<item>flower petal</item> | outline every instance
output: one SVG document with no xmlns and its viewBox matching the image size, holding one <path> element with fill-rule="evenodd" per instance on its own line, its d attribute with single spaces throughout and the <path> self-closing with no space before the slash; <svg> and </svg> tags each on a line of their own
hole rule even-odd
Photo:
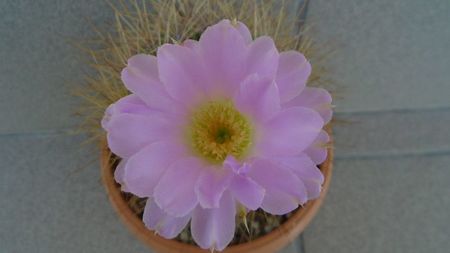
<svg viewBox="0 0 450 253">
<path fill-rule="evenodd" d="M 220 200 L 224 191 L 227 189 L 233 176 L 232 171 L 219 168 L 214 168 L 210 167 L 205 169 L 200 177 L 195 189 L 200 205 L 205 208 L 215 208 L 219 207 Z"/>
<path fill-rule="evenodd" d="M 189 157 L 177 161 L 170 166 L 157 185 L 154 190 L 155 201 L 161 209 L 170 215 L 178 217 L 184 216 L 191 212 L 198 203 L 198 199 L 194 190 L 195 185 L 200 175 L 202 164 L 197 158 Z"/>
<path fill-rule="evenodd" d="M 237 29 L 231 24 L 229 20 L 224 20 L 215 25 L 208 27 L 202 35 L 199 41 L 199 50 L 206 67 L 206 72 L 209 77 L 209 86 L 213 86 L 214 89 L 208 92 L 217 93 L 227 96 L 233 95 L 238 86 L 243 80 L 246 74 L 245 67 L 245 59 L 247 55 L 248 48 L 245 39 Z"/>
<path fill-rule="evenodd" d="M 305 154 L 300 155 L 295 157 L 286 157 L 278 158 L 277 160 L 280 165 L 289 168 L 305 185 L 308 197 L 308 199 L 314 199 L 320 196 L 321 188 L 324 181 L 324 177 L 321 171 L 317 167 L 315 163 Z"/>
<path fill-rule="evenodd" d="M 125 168 L 127 161 L 127 159 L 122 159 L 117 166 L 114 172 L 114 175 L 115 181 L 121 185 L 121 191 L 126 192 L 130 192 L 126 186 L 125 183 L 124 179 L 125 175 Z"/>
<path fill-rule="evenodd" d="M 119 100 L 112 104 L 106 109 L 105 114 L 101 122 L 102 127 L 107 131 L 111 117 L 123 113 L 135 114 L 140 115 L 145 115 L 151 111 L 145 103 L 137 96 L 132 94 L 126 96 L 119 99 Z"/>
<path fill-rule="evenodd" d="M 320 196 L 322 189 L 322 184 L 318 183 L 314 181 L 306 180 L 304 180 L 305 187 L 307 191 L 309 201 L 317 198 Z"/>
<path fill-rule="evenodd" d="M 323 163 L 326 159 L 327 155 L 327 149 L 325 145 L 330 141 L 330 138 L 326 131 L 322 130 L 319 134 L 316 139 L 313 143 L 309 148 L 305 150 L 305 153 L 313 160 L 315 164 L 319 164 Z"/>
<path fill-rule="evenodd" d="M 158 206 L 150 197 L 146 203 L 143 215 L 143 221 L 146 227 L 156 232 L 163 237 L 167 239 L 172 239 L 176 237 L 186 226 L 191 218 L 191 214 L 181 217 L 174 217 L 167 214 L 162 210 Z"/>
<path fill-rule="evenodd" d="M 155 56 L 142 54 L 138 54 L 130 58 L 128 61 L 127 67 L 122 70 L 121 74 L 121 78 L 128 90 L 129 90 L 138 96 L 151 108 L 166 111 L 173 111 L 175 107 L 176 103 L 168 94 L 159 79 L 157 60 Z"/>
<path fill-rule="evenodd" d="M 270 37 L 266 36 L 261 36 L 251 43 L 249 47 L 249 52 L 247 60 L 247 75 L 252 74 L 257 74 L 261 77 L 267 77 L 271 79 L 275 77 L 277 71 L 279 58 L 279 54 L 274 42 Z"/>
<path fill-rule="evenodd" d="M 304 56 L 300 53 L 296 51 L 288 51 L 280 53 L 278 69 L 276 79 L 277 84 L 279 87 L 280 92 L 280 96 L 282 103 L 286 102 L 292 99 L 298 95 L 304 88 L 311 72 L 311 66 Z"/>
<path fill-rule="evenodd" d="M 251 75 L 242 83 L 238 92 L 235 96 L 234 100 L 237 108 L 242 112 L 248 115 L 256 120 L 260 122 L 265 122 L 276 114 L 280 109 L 280 104 L 277 87 L 274 82 L 270 79 L 266 78 L 260 78 L 256 75 Z"/>
<path fill-rule="evenodd" d="M 331 120 L 332 116 L 332 105 L 331 107 L 332 98 L 329 92 L 322 88 L 306 87 L 299 95 L 284 105 L 282 107 L 289 107 L 298 106 L 310 108 L 316 111 L 321 115 L 323 119 L 325 124 Z"/>
<path fill-rule="evenodd" d="M 124 180 L 128 190 L 139 197 L 152 197 L 154 189 L 163 175 L 171 164 L 177 160 L 183 157 L 184 153 L 181 145 L 177 145 L 170 142 L 155 142 L 148 145 L 129 158 L 125 170 L 125 175 Z"/>
<path fill-rule="evenodd" d="M 321 171 L 317 167 L 313 161 L 305 154 L 302 154 L 297 156 L 291 157 L 280 157 L 276 159 L 280 165 L 284 166 L 288 168 L 298 176 L 301 180 L 306 179 L 319 182 L 320 183 L 324 183 L 324 177 Z"/>
<path fill-rule="evenodd" d="M 164 116 L 166 115 L 156 112 L 151 112 L 148 117 L 137 114 L 124 113 L 111 116 L 106 126 L 108 144 L 111 150 L 116 154 L 123 158 L 129 157 L 151 142 L 166 139 L 174 135 L 173 130 L 174 132 L 173 126 L 169 123 L 173 123 Z"/>
<path fill-rule="evenodd" d="M 138 54 L 129 58 L 125 69 L 127 69 L 129 73 L 133 75 L 129 77 L 135 78 L 136 81 L 140 81 L 142 83 L 159 82 L 158 69 L 157 61 L 156 57 L 152 55 L 142 54 Z"/>
<path fill-rule="evenodd" d="M 165 44 L 159 48 L 157 54 L 157 58 L 159 69 L 159 75 L 161 80 L 164 84 L 167 91 L 170 95 L 172 97 L 185 105 L 190 105 L 204 96 L 204 86 L 208 83 L 204 78 L 206 72 L 203 68 L 199 58 L 194 50 L 187 46 L 169 44 Z"/>
<path fill-rule="evenodd" d="M 259 185 L 249 177 L 238 175 L 236 175 L 231 182 L 229 189 L 235 199 L 237 200 L 246 207 L 251 210 L 255 210 L 260 207 L 264 197 L 265 193 L 264 188 Z"/>
<path fill-rule="evenodd" d="M 267 212 L 276 215 L 282 215 L 290 212 L 296 209 L 299 205 L 298 200 L 291 195 L 284 192 L 276 190 L 277 189 L 272 189 L 265 194 L 264 199 L 261 205 L 262 209 Z"/>
<path fill-rule="evenodd" d="M 256 152 L 263 156 L 271 157 L 272 156 L 289 156 L 298 154 L 310 146 L 311 144 L 316 138 L 323 126 L 323 121 L 319 114 L 311 109 L 300 107 L 290 107 L 292 108 L 283 109 L 265 125 L 262 131 L 261 138 L 256 145 Z"/>
<path fill-rule="evenodd" d="M 252 36 L 250 31 L 247 26 L 243 23 L 238 21 L 235 25 L 234 23 L 233 25 L 241 35 L 246 43 L 249 44 L 252 40 Z"/>
<path fill-rule="evenodd" d="M 235 221 L 236 209 L 235 202 L 229 193 L 225 192 L 218 208 L 210 208 L 206 209 L 199 206 L 193 212 L 191 223 L 191 233 L 196 243 L 203 249 L 211 249 L 221 251 L 230 243 L 233 238 L 235 230 Z"/>
<path fill-rule="evenodd" d="M 198 41 L 189 39 L 185 40 L 182 44 L 182 45 L 191 49 L 196 49 L 198 46 Z"/>
<path fill-rule="evenodd" d="M 307 202 L 307 195 L 305 187 L 302 181 L 292 172 L 290 170 L 278 165 L 270 160 L 260 159 L 256 159 L 252 165 L 248 175 L 253 180 L 264 188 L 266 192 L 262 204 L 263 209 L 273 214 L 283 214 L 293 210 L 300 204 Z M 277 196 L 280 196 L 278 200 Z"/>
</svg>

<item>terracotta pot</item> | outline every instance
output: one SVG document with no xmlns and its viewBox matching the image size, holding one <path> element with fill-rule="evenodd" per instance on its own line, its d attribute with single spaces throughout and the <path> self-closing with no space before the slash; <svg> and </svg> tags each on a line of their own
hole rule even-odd
<svg viewBox="0 0 450 253">
<path fill-rule="evenodd" d="M 325 178 L 323 189 L 319 198 L 308 202 L 279 227 L 271 232 L 254 240 L 249 242 L 228 247 L 222 253 L 271 253 L 279 251 L 295 239 L 305 228 L 316 214 L 326 195 L 328 190 L 332 174 L 333 149 L 329 147 L 327 160 L 320 166 Z M 195 246 L 186 244 L 173 240 L 164 239 L 146 228 L 140 218 L 135 215 L 123 198 L 119 187 L 115 182 L 113 174 L 113 169 L 110 163 L 110 152 L 105 143 L 102 148 L 101 157 L 101 172 L 102 180 L 110 200 L 113 206 L 122 220 L 135 235 L 143 242 L 159 253 L 209 253 L 209 250 L 203 250 Z M 331 128 L 327 129 L 331 136 Z"/>
</svg>

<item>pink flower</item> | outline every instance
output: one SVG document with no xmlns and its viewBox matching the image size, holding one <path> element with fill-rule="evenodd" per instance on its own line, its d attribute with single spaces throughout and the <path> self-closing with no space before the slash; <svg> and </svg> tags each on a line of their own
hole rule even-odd
<svg viewBox="0 0 450 253">
<path fill-rule="evenodd" d="M 241 23 L 224 20 L 206 29 L 199 41 L 188 40 L 182 45 L 165 44 L 158 49 L 157 56 L 140 54 L 129 58 L 127 67 L 122 71 L 122 80 L 132 94 L 121 99 L 107 109 L 102 124 L 106 131 L 110 149 L 123 159 L 115 171 L 115 179 L 122 185 L 122 189 L 141 197 L 148 197 L 143 219 L 146 226 L 166 238 L 175 238 L 190 220 L 192 236 L 200 247 L 222 250 L 229 244 L 234 235 L 236 208 L 243 207 L 250 211 L 260 208 L 269 213 L 280 215 L 290 212 L 306 202 L 319 196 L 324 178 L 317 166 L 326 159 L 326 150 L 321 144 L 328 142 L 328 135 L 321 129 L 331 118 L 331 96 L 324 89 L 304 87 L 311 71 L 311 66 L 302 54 L 296 51 L 278 52 L 271 37 L 263 36 L 253 40 L 247 27 Z"/>
</svg>

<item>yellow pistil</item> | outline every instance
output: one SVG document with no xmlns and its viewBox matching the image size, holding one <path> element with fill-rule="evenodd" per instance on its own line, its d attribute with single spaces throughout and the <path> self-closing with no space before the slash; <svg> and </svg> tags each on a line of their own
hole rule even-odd
<svg viewBox="0 0 450 253">
<path fill-rule="evenodd" d="M 247 118 L 236 109 L 231 101 L 216 101 L 203 104 L 193 112 L 189 125 L 187 133 L 188 141 L 194 152 L 206 160 L 215 164 L 222 163 L 229 154 L 238 159 L 242 158 L 246 155 L 248 150 L 252 143 L 252 134 L 253 130 L 251 125 Z"/>
</svg>

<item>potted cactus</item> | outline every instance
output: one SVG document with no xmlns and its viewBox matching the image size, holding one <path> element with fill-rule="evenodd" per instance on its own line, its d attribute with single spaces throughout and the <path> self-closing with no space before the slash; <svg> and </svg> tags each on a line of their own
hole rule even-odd
<svg viewBox="0 0 450 253">
<path fill-rule="evenodd" d="M 330 146 L 331 96 L 326 89 L 306 85 L 320 76 L 307 58 L 310 51 L 310 41 L 292 40 L 290 20 L 283 12 L 283 5 L 276 16 L 267 10 L 268 4 L 274 5 L 275 1 L 249 5 L 238 1 L 226 4 L 219 1 L 193 1 L 185 0 L 166 3 L 155 1 L 149 10 L 135 3 L 135 12 L 115 10 L 118 21 L 118 40 L 107 37 L 104 50 L 90 50 L 100 75 L 89 79 L 90 92 L 81 92 L 88 102 L 96 105 L 96 114 L 87 118 L 87 124 L 101 121 L 101 128 L 94 124 L 97 139 L 101 140 L 101 167 L 103 182 L 112 203 L 121 218 L 138 237 L 158 252 L 202 252 L 206 250 L 230 252 L 273 252 L 282 248 L 300 233 L 316 213 L 327 191 L 331 177 L 332 153 Z M 257 21 L 237 15 L 228 20 L 224 10 L 232 12 L 243 8 L 262 11 L 257 17 L 274 20 Z M 258 26 L 265 22 L 267 27 L 278 27 L 258 33 Z M 165 14 L 169 20 L 161 21 Z M 104 53 L 114 52 L 113 56 Z"/>
</svg>

